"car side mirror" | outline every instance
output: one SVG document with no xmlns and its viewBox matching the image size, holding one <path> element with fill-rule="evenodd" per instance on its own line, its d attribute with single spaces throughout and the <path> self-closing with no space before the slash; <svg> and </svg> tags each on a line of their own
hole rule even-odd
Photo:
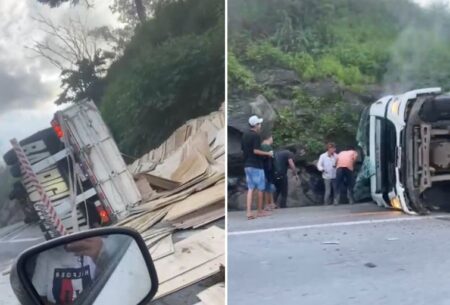
<svg viewBox="0 0 450 305">
<path fill-rule="evenodd" d="M 10 280 L 13 289 L 21 304 L 28 305 L 40 304 L 95 305 L 132 305 L 147 304 L 156 294 L 158 287 L 158 279 L 153 262 L 144 241 L 138 232 L 124 228 L 106 228 L 86 231 L 57 238 L 26 250 L 19 256 L 12 268 Z"/>
</svg>

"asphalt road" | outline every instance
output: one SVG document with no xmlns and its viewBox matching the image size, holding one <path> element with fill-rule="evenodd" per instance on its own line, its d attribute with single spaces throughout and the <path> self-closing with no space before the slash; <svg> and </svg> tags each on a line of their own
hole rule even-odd
<svg viewBox="0 0 450 305">
<path fill-rule="evenodd" d="M 0 305 L 18 305 L 18 302 L 9 284 L 9 273 L 7 272 L 14 260 L 24 250 L 45 240 L 44 239 L 38 227 L 34 225 L 26 225 L 22 223 L 20 223 L 0 229 Z"/>
<path fill-rule="evenodd" d="M 381 304 L 385 305 L 422 304 L 450 304 L 450 215 L 435 215 L 423 217 L 408 216 L 401 213 L 380 209 L 371 203 L 351 206 L 296 208 L 277 211 L 271 216 L 248 221 L 245 216 L 245 212 L 232 212 L 228 214 L 228 304 L 263 305 L 281 304 L 326 305 Z"/>
</svg>

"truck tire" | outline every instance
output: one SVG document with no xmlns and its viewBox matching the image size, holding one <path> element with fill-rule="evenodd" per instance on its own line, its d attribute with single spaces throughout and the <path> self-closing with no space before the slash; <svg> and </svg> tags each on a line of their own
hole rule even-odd
<svg viewBox="0 0 450 305">
<path fill-rule="evenodd" d="M 25 216 L 24 222 L 27 224 L 35 223 L 35 222 L 39 221 L 39 218 L 34 208 L 23 207 L 23 209 Z"/>
<path fill-rule="evenodd" d="M 12 165 L 18 161 L 17 158 L 17 157 L 15 153 L 12 149 L 3 155 L 3 159 L 5 163 L 9 166 Z"/>
<path fill-rule="evenodd" d="M 9 170 L 11 175 L 15 178 L 20 178 L 21 176 L 21 172 L 20 165 L 16 163 L 17 164 L 15 164 L 11 166 L 10 166 Z"/>
<path fill-rule="evenodd" d="M 14 199 L 21 200 L 26 200 L 26 199 L 28 195 L 26 190 L 22 183 L 19 181 L 18 181 L 14 183 L 11 191 L 9 195 L 9 199 L 12 200 L 16 200 Z"/>
<path fill-rule="evenodd" d="M 441 120 L 450 120 L 450 96 L 439 96 L 431 100 L 425 102 L 419 112 L 420 118 L 426 122 L 432 123 Z"/>
</svg>

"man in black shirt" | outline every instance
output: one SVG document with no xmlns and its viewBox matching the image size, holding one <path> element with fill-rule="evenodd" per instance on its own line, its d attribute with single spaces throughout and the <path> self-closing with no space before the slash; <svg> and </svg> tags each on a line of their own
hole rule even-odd
<svg viewBox="0 0 450 305">
<path fill-rule="evenodd" d="M 277 151 L 274 157 L 275 169 L 275 183 L 276 190 L 274 198 L 276 204 L 280 198 L 279 206 L 282 208 L 286 208 L 287 204 L 288 186 L 288 178 L 287 174 L 288 166 L 292 170 L 297 180 L 299 179 L 298 176 L 294 161 L 293 161 L 296 150 L 295 148 L 290 148 L 289 150 L 285 150 Z"/>
<path fill-rule="evenodd" d="M 244 133 L 242 140 L 242 147 L 244 158 L 244 165 L 248 190 L 247 195 L 247 219 L 254 219 L 256 215 L 253 215 L 251 210 L 253 198 L 253 191 L 257 189 L 258 199 L 258 212 L 256 216 L 258 217 L 268 215 L 263 210 L 263 193 L 265 189 L 265 179 L 263 167 L 263 157 L 273 157 L 273 152 L 265 152 L 261 150 L 261 138 L 260 136 L 261 126 L 263 119 L 253 115 L 249 119 L 250 130 Z"/>
</svg>

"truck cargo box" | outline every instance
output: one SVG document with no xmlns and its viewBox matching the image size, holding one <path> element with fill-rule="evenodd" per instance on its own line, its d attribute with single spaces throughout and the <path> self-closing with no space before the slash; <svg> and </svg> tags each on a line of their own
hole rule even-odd
<svg viewBox="0 0 450 305">
<path fill-rule="evenodd" d="M 127 208 L 136 204 L 141 201 L 141 196 L 132 176 L 128 170 L 119 150 L 100 114 L 95 104 L 90 101 L 83 101 L 56 113 L 54 118 L 61 126 L 66 140 L 70 142 L 70 146 L 74 149 L 75 155 L 80 158 L 82 169 L 89 177 L 93 185 L 96 189 L 100 199 L 117 219 L 121 219 L 127 216 Z"/>
</svg>

